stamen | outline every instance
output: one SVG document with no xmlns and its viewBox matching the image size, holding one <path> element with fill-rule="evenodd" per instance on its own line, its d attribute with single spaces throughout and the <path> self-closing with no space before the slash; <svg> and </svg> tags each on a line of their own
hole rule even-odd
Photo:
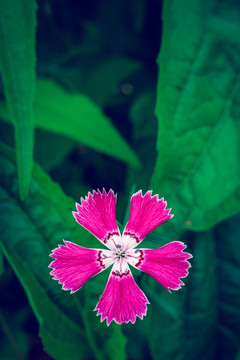
<svg viewBox="0 0 240 360">
<path fill-rule="evenodd" d="M 119 259 L 125 258 L 126 254 L 126 253 L 120 246 L 120 250 L 116 252 L 115 251 L 115 256 Z"/>
</svg>

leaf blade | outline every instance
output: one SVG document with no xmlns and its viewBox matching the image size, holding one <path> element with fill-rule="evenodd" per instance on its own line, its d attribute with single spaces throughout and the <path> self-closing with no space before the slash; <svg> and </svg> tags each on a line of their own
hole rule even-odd
<svg viewBox="0 0 240 360">
<path fill-rule="evenodd" d="M 39 79 L 37 83 L 35 100 L 34 104 L 35 120 L 36 127 L 58 134 L 64 135 L 93 149 L 107 154 L 138 168 L 140 167 L 140 162 L 137 156 L 110 121 L 102 112 L 100 108 L 96 105 L 86 96 L 82 94 L 69 94 L 62 88 L 51 80 Z M 0 114 L 3 119 L 8 121 L 8 116 L 7 109 L 2 101 L 0 104 Z"/>
<path fill-rule="evenodd" d="M 36 5 L 34 0 L 27 1 L 23 0 L 8 1 L 2 0 L 0 6 L 0 64 L 6 98 L 9 110 L 10 118 L 15 128 L 15 139 L 17 154 L 19 185 L 20 196 L 23 200 L 27 195 L 30 182 L 33 162 L 33 134 L 34 124 L 32 107 L 35 82 L 35 39 L 36 17 Z"/>
<path fill-rule="evenodd" d="M 175 215 L 174 221 L 158 232 L 167 231 L 171 225 L 173 238 L 179 237 L 186 229 L 206 231 L 220 221 L 238 212 L 240 208 L 239 144 L 239 92 L 240 87 L 239 68 L 240 43 L 236 38 L 232 29 L 240 30 L 239 23 L 234 17 L 229 4 L 221 3 L 220 12 L 216 0 L 210 4 L 199 1 L 192 3 L 186 0 L 181 8 L 177 1 L 165 3 L 164 18 L 164 40 L 158 61 L 160 68 L 156 113 L 159 125 L 158 138 L 158 157 L 151 184 L 154 189 L 166 198 Z M 188 11 L 187 17 L 192 19 L 190 23 L 182 24 L 182 19 L 184 8 Z M 227 40 L 222 47 L 223 36 Z M 237 13 L 240 5 L 235 4 Z"/>
</svg>

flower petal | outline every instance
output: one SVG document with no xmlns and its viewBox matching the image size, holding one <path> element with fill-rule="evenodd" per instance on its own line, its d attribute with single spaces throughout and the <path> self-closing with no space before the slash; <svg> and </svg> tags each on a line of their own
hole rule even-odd
<svg viewBox="0 0 240 360">
<path fill-rule="evenodd" d="M 130 211 L 130 217 L 128 222 L 124 230 L 123 235 L 123 243 L 125 244 L 124 249 L 134 248 L 136 246 L 142 241 L 147 234 L 160 225 L 169 219 L 174 216 L 169 214 L 172 209 L 166 209 L 166 203 L 163 198 L 159 199 L 157 195 L 152 196 L 152 191 L 148 191 L 143 197 L 141 190 L 132 196 L 131 200 Z"/>
<path fill-rule="evenodd" d="M 85 228 L 106 245 L 109 249 L 115 249 L 116 244 L 121 244 L 121 239 L 119 230 L 116 221 L 116 196 L 111 189 L 107 194 L 104 188 L 101 194 L 99 190 L 92 193 L 89 192 L 87 197 L 85 199 L 81 198 L 81 205 L 76 203 L 77 212 L 73 212 L 73 215 L 78 223 Z"/>
<path fill-rule="evenodd" d="M 152 250 L 148 249 L 141 249 L 129 250 L 127 260 L 131 265 L 149 274 L 162 284 L 169 292 L 169 289 L 176 290 L 180 289 L 184 283 L 179 279 L 188 276 L 188 270 L 191 266 L 187 259 L 192 258 L 192 255 L 183 251 L 186 247 L 186 245 L 179 241 L 175 241 L 157 249 Z"/>
<path fill-rule="evenodd" d="M 131 322 L 135 323 L 137 316 L 142 319 L 145 314 L 146 316 L 148 300 L 143 292 L 137 285 L 134 280 L 127 263 L 123 273 L 116 269 L 116 263 L 114 266 L 109 277 L 108 282 L 104 291 L 95 309 L 98 310 L 97 315 L 101 315 L 101 321 L 103 321 L 106 317 L 108 326 L 113 320 L 118 324 Z"/>
<path fill-rule="evenodd" d="M 59 245 L 59 247 L 53 250 L 50 256 L 54 258 L 49 267 L 53 269 L 50 274 L 54 276 L 53 279 L 58 281 L 61 284 L 63 284 L 62 289 L 65 290 L 71 290 L 71 293 L 78 291 L 84 284 L 88 279 L 102 271 L 113 263 L 111 256 L 111 252 L 108 250 L 104 250 L 90 249 L 82 247 L 68 241 L 64 241 L 65 245 Z"/>
</svg>

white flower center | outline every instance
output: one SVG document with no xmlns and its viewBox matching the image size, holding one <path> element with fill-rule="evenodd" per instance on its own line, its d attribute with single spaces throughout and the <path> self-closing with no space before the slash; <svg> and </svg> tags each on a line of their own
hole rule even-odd
<svg viewBox="0 0 240 360">
<path fill-rule="evenodd" d="M 115 255 L 117 259 L 121 259 L 125 258 L 126 254 L 126 251 L 122 249 L 121 245 L 116 245 L 116 250 Z"/>
<path fill-rule="evenodd" d="M 108 266 L 113 265 L 112 273 L 118 276 L 122 276 L 122 274 L 126 274 L 130 271 L 128 265 L 129 264 L 137 268 L 141 263 L 143 259 L 143 253 L 141 249 L 135 249 L 135 247 L 139 241 L 137 237 L 133 234 L 128 233 L 122 236 L 113 235 L 109 238 L 107 243 L 109 250 L 105 250 L 103 249 L 99 251 L 98 256 L 98 260 L 103 268 L 107 268 Z"/>
</svg>

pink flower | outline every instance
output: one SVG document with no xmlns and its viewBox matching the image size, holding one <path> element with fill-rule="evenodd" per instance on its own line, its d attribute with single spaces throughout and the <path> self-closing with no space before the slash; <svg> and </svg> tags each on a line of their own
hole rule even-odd
<svg viewBox="0 0 240 360">
<path fill-rule="evenodd" d="M 166 209 L 166 203 L 163 198 L 159 199 L 157 194 L 153 196 L 150 190 L 143 196 L 140 190 L 131 197 L 130 218 L 121 236 L 116 220 L 115 211 L 117 197 L 111 189 L 107 194 L 104 188 L 101 194 L 99 190 L 89 194 L 85 199 L 81 198 L 81 205 L 76 203 L 77 212 L 73 212 L 76 221 L 90 232 L 104 244 L 109 249 L 93 249 L 85 248 L 68 241 L 64 241 L 65 245 L 59 245 L 50 256 L 54 258 L 49 267 L 53 269 L 50 274 L 62 285 L 62 290 L 69 290 L 73 293 L 79 290 L 88 279 L 113 265 L 106 287 L 95 309 L 101 317 L 101 321 L 107 318 L 107 326 L 114 320 L 117 324 L 135 322 L 137 316 L 142 319 L 146 315 L 148 300 L 144 293 L 136 284 L 129 268 L 129 264 L 136 268 L 149 274 L 162 284 L 168 291 L 180 289 L 183 282 L 179 279 L 188 276 L 188 268 L 191 266 L 187 260 L 193 256 L 183 251 L 186 247 L 181 241 L 174 241 L 154 250 L 136 248 L 149 232 L 171 218 L 170 209 Z"/>
</svg>

